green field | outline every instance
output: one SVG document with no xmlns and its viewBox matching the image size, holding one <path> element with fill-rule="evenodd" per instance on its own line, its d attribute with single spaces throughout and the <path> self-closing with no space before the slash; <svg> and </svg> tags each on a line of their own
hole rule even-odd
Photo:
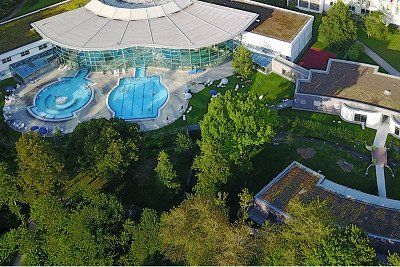
<svg viewBox="0 0 400 267">
<path fill-rule="evenodd" d="M 0 42 L 0 54 L 5 52 L 19 47 L 41 39 L 40 35 L 33 30 L 30 23 L 52 16 L 71 10 L 75 9 L 84 5 L 89 1 L 87 0 L 72 0 L 72 1 L 53 8 L 48 9 L 26 17 L 17 20 L 0 26 L 0 31 L 1 35 Z"/>
<path fill-rule="evenodd" d="M 358 32 L 358 36 L 359 40 L 365 44 L 373 50 L 383 58 L 390 64 L 395 68 L 400 71 L 400 32 L 394 33 L 389 33 L 385 41 L 381 41 L 369 38 L 363 29 L 359 26 Z"/>
<path fill-rule="evenodd" d="M 238 92 L 251 92 L 259 96 L 263 95 L 262 101 L 267 104 L 276 104 L 287 98 L 292 98 L 294 93 L 294 84 L 291 82 L 274 73 L 266 75 L 256 71 L 251 78 L 251 83 L 246 83 L 234 76 L 229 77 L 229 82 L 227 86 L 223 88 L 217 88 L 216 86 L 220 81 L 215 81 L 212 85 L 207 87 L 198 93 L 194 94 L 189 103 L 193 108 L 191 112 L 187 114 L 187 118 L 188 124 L 194 124 L 199 122 L 207 111 L 209 103 L 211 99 L 210 90 L 215 90 L 222 94 L 228 90 L 234 91 L 236 84 L 240 85 Z"/>
<path fill-rule="evenodd" d="M 17 11 L 16 17 L 19 16 L 38 10 L 52 5 L 61 2 L 65 0 L 40 0 L 42 1 L 34 0 L 27 0 L 25 3 L 18 12 Z"/>
</svg>

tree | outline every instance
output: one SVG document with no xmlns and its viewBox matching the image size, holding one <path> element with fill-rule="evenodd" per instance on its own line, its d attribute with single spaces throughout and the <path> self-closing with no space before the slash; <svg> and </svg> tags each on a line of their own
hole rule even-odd
<svg viewBox="0 0 400 267">
<path fill-rule="evenodd" d="M 326 16 L 323 17 L 321 25 L 319 27 L 319 31 L 318 40 L 324 44 L 330 46 L 336 46 L 340 48 L 346 47 L 350 44 L 356 39 L 357 35 L 357 28 L 350 11 L 347 5 L 341 1 L 337 1 L 328 11 Z"/>
<path fill-rule="evenodd" d="M 229 176 L 231 172 L 229 162 L 225 158 L 217 144 L 209 143 L 202 143 L 201 147 L 201 151 L 200 155 L 195 158 L 194 162 L 193 169 L 197 171 L 196 177 L 198 181 L 195 186 L 195 190 L 196 194 L 207 196 L 213 196 L 217 193 L 221 186 L 226 183 Z"/>
<path fill-rule="evenodd" d="M 27 239 L 27 243 L 32 243 L 32 240 L 39 241 L 30 245 L 31 249 L 24 249 L 30 253 L 30 259 L 40 259 L 42 265 L 111 265 L 115 264 L 120 248 L 120 234 L 123 228 L 124 220 L 124 211 L 122 206 L 114 197 L 98 193 L 88 189 L 77 193 L 65 204 L 54 198 L 52 199 L 47 196 L 41 197 L 36 200 L 32 206 L 32 219 L 35 223 L 35 230 L 29 232 L 35 237 Z M 41 250 L 36 254 L 37 248 Z"/>
<path fill-rule="evenodd" d="M 0 236 L 0 264 L 3 266 L 7 265 L 11 266 L 18 252 L 19 248 L 19 240 L 20 242 L 19 234 L 17 229 L 13 229 Z"/>
<path fill-rule="evenodd" d="M 191 149 L 193 144 L 192 141 L 188 135 L 189 134 L 178 133 L 176 137 L 175 143 L 176 147 L 175 150 L 179 153 L 181 153 L 187 151 Z"/>
<path fill-rule="evenodd" d="M 165 256 L 175 263 L 179 264 L 196 265 L 248 265 L 252 257 L 252 241 L 250 238 L 250 229 L 244 225 L 233 225 L 229 222 L 226 205 L 218 205 L 214 199 L 196 196 L 192 196 L 181 204 L 181 205 L 162 215 L 161 220 L 160 235 L 162 247 Z"/>
<path fill-rule="evenodd" d="M 253 63 L 251 55 L 251 52 L 242 45 L 241 45 L 236 48 L 236 49 L 233 54 L 232 66 L 237 74 L 245 79 L 249 78 L 253 71 Z"/>
<path fill-rule="evenodd" d="M 128 253 L 120 261 L 125 265 L 157 265 L 158 261 L 157 257 L 161 250 L 161 246 L 159 236 L 160 218 L 156 211 L 144 208 L 139 225 L 131 221 L 125 222 L 125 229 L 122 234 L 122 238 L 126 239 L 130 245 Z"/>
<path fill-rule="evenodd" d="M 178 182 L 173 181 L 175 180 L 177 176 L 176 172 L 173 167 L 172 163 L 170 162 L 168 154 L 163 150 L 159 153 L 158 158 L 158 162 L 155 171 L 159 180 L 162 184 L 168 188 L 172 189 L 176 189 L 180 186 Z"/>
<path fill-rule="evenodd" d="M 400 266 L 400 256 L 396 253 L 389 253 L 388 260 L 389 265 L 394 266 Z"/>
<path fill-rule="evenodd" d="M 348 59 L 352 60 L 353 61 L 357 61 L 361 55 L 364 51 L 364 48 L 362 44 L 355 44 L 351 46 L 348 51 L 347 54 Z"/>
<path fill-rule="evenodd" d="M 5 163 L 0 162 L 0 208 L 7 205 L 9 209 L 23 221 L 24 217 L 21 212 L 20 207 L 17 203 L 22 198 L 20 190 L 17 184 L 18 181 L 16 176 L 9 174 L 7 167 Z"/>
<path fill-rule="evenodd" d="M 138 160 L 139 156 L 138 151 L 138 145 L 140 141 L 139 127 L 136 124 L 128 123 L 120 119 L 112 119 L 108 120 L 103 118 L 101 119 L 94 119 L 79 124 L 69 138 L 65 153 L 69 160 L 70 169 L 76 169 L 88 171 L 94 175 L 108 181 L 120 177 L 125 174 L 129 166 Z"/>
<path fill-rule="evenodd" d="M 209 148 L 209 144 L 219 144 L 221 155 L 226 159 L 246 169 L 250 164 L 250 158 L 257 149 L 266 142 L 270 141 L 274 135 L 274 127 L 277 121 L 277 117 L 275 111 L 265 107 L 255 94 L 239 94 L 235 96 L 229 91 L 222 96 L 213 99 L 209 105 L 207 113 L 200 123 L 202 139 L 199 143 L 202 151 Z"/>
<path fill-rule="evenodd" d="M 240 209 L 239 212 L 239 218 L 241 222 L 241 223 L 245 223 L 245 222 L 249 217 L 248 212 L 250 207 L 252 203 L 253 197 L 249 192 L 247 188 L 244 188 L 241 193 L 238 194 L 239 198 Z"/>
<path fill-rule="evenodd" d="M 367 235 L 358 228 L 354 226 L 347 226 L 343 228 L 339 228 L 334 220 L 332 215 L 324 202 L 315 201 L 305 204 L 297 200 L 290 202 L 287 211 L 290 216 L 283 225 L 270 224 L 261 229 L 257 238 L 257 242 L 261 248 L 259 263 L 261 265 L 368 265 L 372 264 L 375 257 L 375 253 L 369 242 Z"/>
<path fill-rule="evenodd" d="M 294 135 L 292 131 L 288 131 L 285 137 L 285 143 L 288 144 L 289 147 L 292 147 L 290 146 L 294 143 L 295 139 L 294 141 Z"/>
<path fill-rule="evenodd" d="M 258 243 L 261 248 L 259 265 L 306 265 L 310 261 L 310 257 L 314 258 L 314 252 L 319 245 L 329 236 L 333 229 L 333 218 L 327 210 L 324 203 L 317 201 L 304 205 L 300 201 L 296 200 L 289 203 L 287 213 L 291 216 L 284 225 L 274 224 L 269 224 L 260 231 L 258 237 Z"/>
<path fill-rule="evenodd" d="M 369 15 L 365 16 L 364 23 L 365 29 L 367 34 L 369 38 L 373 38 L 379 40 L 385 40 L 388 33 L 388 28 L 384 22 L 384 17 L 385 15 L 381 12 L 371 12 Z"/>
<path fill-rule="evenodd" d="M 314 262 L 310 262 L 307 264 L 318 265 L 331 265 L 340 266 L 359 265 L 357 266 L 373 265 L 373 261 L 376 255 L 374 249 L 372 248 L 367 235 L 360 229 L 357 226 L 351 225 L 343 228 L 336 228 L 327 239 L 322 242 L 319 248 L 315 252 L 316 256 Z"/>
<path fill-rule="evenodd" d="M 19 180 L 18 182 L 22 189 L 24 196 L 28 202 L 31 202 L 40 195 L 59 195 L 62 187 L 66 180 L 67 176 L 64 170 L 64 165 L 61 161 L 58 154 L 55 153 L 55 149 L 50 143 L 45 141 L 36 133 L 22 134 L 16 145 L 18 157 L 19 175 Z"/>
</svg>

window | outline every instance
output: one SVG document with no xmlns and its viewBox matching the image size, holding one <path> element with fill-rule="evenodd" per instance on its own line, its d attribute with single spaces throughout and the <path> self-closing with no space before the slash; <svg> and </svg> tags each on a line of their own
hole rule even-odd
<svg viewBox="0 0 400 267">
<path fill-rule="evenodd" d="M 11 62 L 11 57 L 7 57 L 9 58 L 2 59 L 2 63 L 5 64 L 9 62 Z"/>
<path fill-rule="evenodd" d="M 366 123 L 367 119 L 367 115 L 358 114 L 356 113 L 354 117 L 354 121 L 361 122 L 362 122 Z"/>
<path fill-rule="evenodd" d="M 30 54 L 30 52 L 31 51 L 27 50 L 21 53 L 21 57 L 23 57 Z"/>
<path fill-rule="evenodd" d="M 43 44 L 39 46 L 39 50 L 42 50 L 47 48 L 49 46 L 47 44 Z"/>
<path fill-rule="evenodd" d="M 321 106 L 321 102 L 319 101 L 314 101 L 314 106 L 316 107 L 320 107 Z"/>
<path fill-rule="evenodd" d="M 395 129 L 395 135 L 399 135 L 398 136 L 400 135 L 400 131 L 399 127 L 396 126 Z"/>
<path fill-rule="evenodd" d="M 304 99 L 300 99 L 300 103 L 301 105 L 305 105 L 306 104 L 306 100 Z"/>
</svg>

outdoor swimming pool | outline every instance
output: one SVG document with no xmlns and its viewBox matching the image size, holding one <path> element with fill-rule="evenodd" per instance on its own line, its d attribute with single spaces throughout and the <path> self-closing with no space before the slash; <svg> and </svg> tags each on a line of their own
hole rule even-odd
<svg viewBox="0 0 400 267">
<path fill-rule="evenodd" d="M 121 78 L 117 87 L 114 88 L 110 93 L 108 97 L 108 102 L 110 109 L 114 112 L 114 116 L 126 120 L 133 120 L 150 119 L 158 117 L 159 111 L 167 100 L 168 96 L 168 92 L 164 85 L 162 84 L 160 76 L 154 76 L 146 77 L 145 70 L 141 68 L 136 68 L 135 77 L 129 78 Z"/>
<path fill-rule="evenodd" d="M 33 106 L 28 107 L 28 111 L 36 118 L 46 121 L 61 121 L 70 119 L 74 117 L 74 113 L 86 106 L 91 99 L 93 94 L 91 86 L 91 81 L 86 78 L 88 74 L 88 70 L 81 70 L 73 77 L 62 78 L 61 80 L 48 85 L 39 91 L 35 97 Z"/>
</svg>

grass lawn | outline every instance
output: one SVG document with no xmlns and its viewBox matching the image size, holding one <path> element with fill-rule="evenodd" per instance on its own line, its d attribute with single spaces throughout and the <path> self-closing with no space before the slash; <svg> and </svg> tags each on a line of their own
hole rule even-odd
<svg viewBox="0 0 400 267">
<path fill-rule="evenodd" d="M 362 27 L 358 27 L 358 37 L 360 41 L 361 41 L 387 61 L 390 64 L 395 68 L 400 71 L 400 32 L 394 33 L 389 33 L 385 41 L 381 41 L 369 38 Z"/>
<path fill-rule="evenodd" d="M 370 58 L 367 54 L 363 52 L 357 61 L 363 63 L 374 65 L 378 65 L 374 60 Z M 388 72 L 384 69 L 381 67 L 379 67 L 379 72 L 385 73 L 388 74 Z"/>
<path fill-rule="evenodd" d="M 16 17 L 19 16 L 35 11 L 54 4 L 64 1 L 65 0 L 39 0 L 41 1 L 35 0 L 27 0 L 25 4 L 24 4 L 16 15 Z"/>
<path fill-rule="evenodd" d="M 6 1 L 2 0 L 1 2 L 0 0 L 0 20 L 1 20 L 10 15 L 15 9 L 15 8 L 18 4 L 20 0 L 10 0 Z"/>
<path fill-rule="evenodd" d="M 217 88 L 216 86 L 220 81 L 215 81 L 213 85 L 207 87 L 200 92 L 193 95 L 192 99 L 190 99 L 189 106 L 193 107 L 192 111 L 186 115 L 188 124 L 194 124 L 199 122 L 207 112 L 208 106 L 211 99 L 210 90 L 215 90 L 222 94 L 228 90 L 234 90 L 236 83 L 240 85 L 238 92 L 250 92 L 254 93 L 258 96 L 263 95 L 262 101 L 269 104 L 276 104 L 287 98 L 293 98 L 294 90 L 294 84 L 291 82 L 274 73 L 271 73 L 267 75 L 259 72 L 255 72 L 250 83 L 245 83 L 241 81 L 235 76 L 229 77 L 229 82 L 227 86 L 223 88 Z M 245 85 L 244 89 L 240 86 Z"/>
<path fill-rule="evenodd" d="M 338 115 L 334 115 L 314 112 L 289 109 L 278 111 L 278 117 L 281 122 L 281 131 L 292 131 L 296 135 L 321 139 L 347 146 L 362 152 L 366 152 L 365 143 L 372 144 L 375 136 L 375 130 L 368 128 L 363 130 L 360 125 L 349 123 L 342 121 Z"/>
<path fill-rule="evenodd" d="M 225 192 L 229 192 L 229 201 L 236 210 L 238 201 L 237 194 L 246 186 L 253 195 L 258 192 L 282 171 L 293 161 L 295 160 L 316 171 L 320 171 L 326 178 L 334 182 L 368 193 L 377 194 L 377 188 L 375 176 L 375 172 L 372 168 L 367 176 L 365 171 L 369 163 L 362 160 L 350 154 L 345 151 L 339 150 L 321 142 L 301 141 L 296 141 L 290 146 L 287 144 L 281 144 L 277 145 L 267 144 L 252 160 L 254 168 L 253 172 L 249 174 L 245 174 L 238 171 L 230 178 L 225 188 Z M 303 159 L 296 150 L 300 148 L 313 148 L 316 154 L 310 159 Z M 351 172 L 344 172 L 336 162 L 341 159 L 355 166 Z"/>
<path fill-rule="evenodd" d="M 89 0 L 72 0 L 72 1 L 56 7 L 42 11 L 37 13 L 0 26 L 0 31 L 1 35 L 0 42 L 0 54 L 5 52 L 19 47 L 41 39 L 41 38 L 32 28 L 30 24 L 36 21 L 52 16 L 71 10 L 75 9 L 86 4 Z"/>
<path fill-rule="evenodd" d="M 108 193 L 114 193 L 125 206 L 130 207 L 134 205 L 137 207 L 148 207 L 160 211 L 166 211 L 175 205 L 179 204 L 183 198 L 183 189 L 185 189 L 191 169 L 194 156 L 197 151 L 196 149 L 188 153 L 180 154 L 172 150 L 170 143 L 169 148 L 163 147 L 169 155 L 174 168 L 177 172 L 177 178 L 181 185 L 181 190 L 175 191 L 166 188 L 159 183 L 154 172 L 157 162 L 157 157 L 159 150 L 151 150 L 143 151 L 145 156 L 130 169 L 126 175 L 119 180 L 105 185 L 102 190 Z"/>
</svg>

